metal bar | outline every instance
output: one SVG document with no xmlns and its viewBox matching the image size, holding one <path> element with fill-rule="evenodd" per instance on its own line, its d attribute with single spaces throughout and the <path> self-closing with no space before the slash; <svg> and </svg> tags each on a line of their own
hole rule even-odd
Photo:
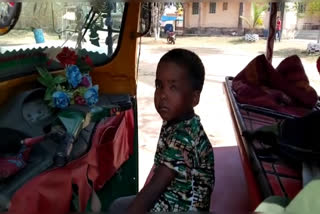
<svg viewBox="0 0 320 214">
<path fill-rule="evenodd" d="M 232 90 L 230 81 L 230 77 L 227 76 L 225 79 L 225 85 L 227 92 L 228 93 L 231 100 L 231 105 L 233 108 L 234 112 L 238 115 L 242 114 L 241 113 L 234 96 L 232 94 Z M 238 124 L 242 132 L 241 133 L 242 137 L 243 135 L 242 131 L 247 130 L 247 129 L 246 125 L 242 117 L 236 117 L 237 121 Z"/>
<path fill-rule="evenodd" d="M 239 11 L 238 25 L 238 29 L 241 30 L 242 30 L 243 26 L 242 22 L 242 18 L 239 17 L 243 16 L 243 2 L 240 2 Z"/>
<path fill-rule="evenodd" d="M 112 22 L 113 22 L 111 14 L 112 7 L 111 3 L 108 3 L 107 12 L 106 10 L 107 14 L 107 15 L 106 19 L 108 20 L 106 24 L 107 25 L 108 35 L 105 42 L 108 47 L 108 56 L 111 56 L 113 52 L 113 47 L 112 32 L 113 34 L 112 29 L 112 24 L 113 26 Z"/>
<path fill-rule="evenodd" d="M 257 113 L 267 116 L 274 117 L 280 119 L 285 119 L 292 118 L 290 119 L 297 118 L 297 116 L 284 113 L 279 112 L 275 110 L 257 106 L 246 104 L 238 104 L 241 109 L 245 109 L 246 110 Z"/>
<path fill-rule="evenodd" d="M 276 27 L 277 6 L 280 3 L 275 2 L 272 2 L 271 4 L 270 2 L 271 8 L 270 12 L 269 25 L 269 33 L 267 43 L 266 57 L 269 62 L 272 63 L 273 52 L 274 46 L 275 37 Z"/>
</svg>

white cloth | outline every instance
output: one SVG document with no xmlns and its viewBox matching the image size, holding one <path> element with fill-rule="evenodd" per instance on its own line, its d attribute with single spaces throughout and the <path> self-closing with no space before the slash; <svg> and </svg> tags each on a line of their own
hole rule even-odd
<svg viewBox="0 0 320 214">
<path fill-rule="evenodd" d="M 307 185 L 310 181 L 316 177 L 320 177 L 320 167 L 318 163 L 310 163 L 304 162 L 302 168 L 302 172 L 303 186 Z"/>
</svg>

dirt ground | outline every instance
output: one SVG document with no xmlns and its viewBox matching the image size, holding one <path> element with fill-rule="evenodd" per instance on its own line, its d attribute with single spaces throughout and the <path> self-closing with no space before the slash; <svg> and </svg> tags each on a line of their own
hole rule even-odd
<svg viewBox="0 0 320 214">
<path fill-rule="evenodd" d="M 214 48 L 219 49 L 229 53 L 236 54 L 260 54 L 265 53 L 266 49 L 266 45 L 267 41 L 263 38 L 256 42 L 246 42 L 243 38 L 238 36 L 232 37 L 219 37 L 214 36 L 210 37 L 177 37 L 176 44 L 175 46 L 183 47 L 196 48 L 202 47 L 203 48 L 209 48 L 207 49 Z M 290 40 L 283 40 L 280 42 L 276 41 L 274 44 L 274 57 L 284 57 L 295 54 L 300 55 L 298 56 L 310 62 L 316 59 L 317 55 L 310 55 L 306 54 L 307 44 L 311 42 L 317 43 L 315 40 L 304 40 L 292 39 Z M 161 44 L 166 45 L 166 40 L 164 39 L 157 41 L 150 37 L 144 37 L 141 44 L 152 46 L 156 46 Z"/>
<path fill-rule="evenodd" d="M 261 40 L 257 43 L 244 43 L 232 37 L 227 38 L 219 37 L 193 37 L 177 38 L 176 45 L 171 45 L 167 44 L 165 39 L 156 41 L 152 38 L 144 37 L 141 41 L 138 81 L 138 97 L 139 153 L 139 186 L 142 187 L 153 163 L 153 159 L 156 148 L 159 133 L 162 122 L 154 107 L 153 100 L 155 73 L 157 64 L 160 58 L 164 53 L 173 48 L 186 48 L 192 50 L 200 56 L 204 64 L 206 70 L 206 74 L 204 88 L 201 97 L 200 104 L 194 109 L 200 117 L 205 130 L 211 142 L 214 147 L 230 146 L 237 145 L 233 131 L 233 126 L 227 105 L 225 94 L 223 88 L 223 83 L 226 76 L 234 76 L 238 73 L 256 56 L 264 52 L 266 41 Z M 298 53 L 302 55 L 302 60 L 304 67 L 313 87 L 320 93 L 320 77 L 316 69 L 315 63 L 317 56 L 308 56 L 302 52 L 310 41 L 306 40 L 283 40 L 285 41 L 275 43 L 275 52 L 273 61 L 273 65 L 276 66 L 286 57 Z M 239 41 L 239 43 L 234 42 Z"/>
</svg>

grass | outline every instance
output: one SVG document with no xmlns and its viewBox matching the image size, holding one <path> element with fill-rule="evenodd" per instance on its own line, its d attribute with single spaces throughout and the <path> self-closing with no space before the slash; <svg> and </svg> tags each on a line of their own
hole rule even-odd
<svg viewBox="0 0 320 214">
<path fill-rule="evenodd" d="M 254 43 L 252 42 L 247 41 L 242 38 L 240 38 L 238 39 L 231 40 L 228 42 L 234 45 L 245 44 L 250 44 Z"/>
</svg>

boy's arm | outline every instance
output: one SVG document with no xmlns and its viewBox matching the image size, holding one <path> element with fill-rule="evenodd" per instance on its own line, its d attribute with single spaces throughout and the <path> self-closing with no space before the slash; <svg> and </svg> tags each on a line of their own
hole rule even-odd
<svg viewBox="0 0 320 214">
<path fill-rule="evenodd" d="M 142 190 L 138 193 L 135 199 L 131 205 L 129 207 L 126 213 L 145 213 L 149 211 L 154 205 L 157 200 L 167 187 L 175 177 L 177 173 L 173 170 L 163 165 L 159 165 L 155 170 L 155 172 L 149 183 L 144 186 Z"/>
</svg>

